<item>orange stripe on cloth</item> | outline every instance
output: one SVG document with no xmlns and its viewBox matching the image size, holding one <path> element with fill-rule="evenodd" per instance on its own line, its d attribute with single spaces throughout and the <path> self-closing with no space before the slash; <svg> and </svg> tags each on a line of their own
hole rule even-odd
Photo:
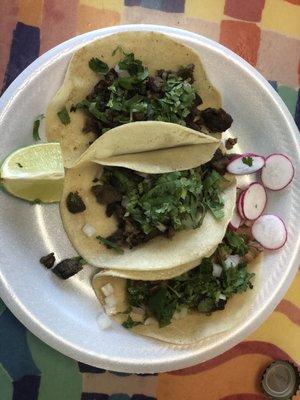
<svg viewBox="0 0 300 400">
<path fill-rule="evenodd" d="M 175 375 L 188 375 L 197 374 L 201 372 L 215 368 L 224 363 L 239 356 L 249 354 L 259 354 L 267 356 L 273 359 L 283 359 L 288 360 L 295 363 L 295 361 L 284 351 L 282 349 L 271 343 L 252 340 L 254 341 L 246 341 L 242 342 L 234 347 L 230 350 L 213 359 L 197 365 L 192 367 L 170 372 L 170 374 Z"/>
<path fill-rule="evenodd" d="M 219 400 L 266 400 L 266 398 L 264 395 L 247 393 L 240 393 L 232 395 L 231 395 L 220 398 Z"/>
<path fill-rule="evenodd" d="M 89 31 L 119 24 L 121 19 L 120 13 L 116 11 L 105 9 L 99 9 L 91 7 L 84 5 L 80 5 L 78 9 L 78 33 L 84 33 Z"/>
<path fill-rule="evenodd" d="M 171 374 L 163 374 L 158 376 L 157 399 L 162 400 L 197 400 L 201 399 L 210 400 L 217 400 L 242 393 L 257 395 L 261 395 L 260 383 L 261 375 L 269 363 L 273 361 L 273 358 L 263 354 L 244 354 L 235 357 L 222 364 L 218 365 L 214 369 L 205 370 L 196 374 L 176 376 Z M 240 400 L 244 399 L 244 397 L 239 397 Z"/>
<path fill-rule="evenodd" d="M 78 6 L 78 0 L 50 0 L 44 1 L 42 22 L 41 27 L 41 43 L 40 50 L 41 54 L 60 43 L 76 35 L 77 10 Z"/>
<path fill-rule="evenodd" d="M 18 7 L 18 0 L 11 0 L 6 2 L 5 6 L 3 10 L 1 10 L 0 17 L 1 34 L 0 35 L 0 89 L 1 89 L 9 57 L 10 51 L 10 47 L 12 40 L 12 33 L 15 27 L 17 21 Z"/>
<path fill-rule="evenodd" d="M 251 64 L 255 66 L 256 65 L 258 52 L 260 41 L 260 28 L 255 24 L 242 21 L 226 20 L 221 21 L 220 43 L 229 48 L 242 57 Z"/>
<path fill-rule="evenodd" d="M 43 0 L 19 0 L 19 4 L 18 21 L 23 23 L 27 25 L 30 25 L 36 27 L 40 27 L 42 19 Z"/>
<path fill-rule="evenodd" d="M 295 305 L 289 301 L 285 299 L 283 299 L 279 304 L 276 309 L 276 311 L 280 312 L 287 316 L 292 322 L 300 326 L 300 309 Z"/>
</svg>

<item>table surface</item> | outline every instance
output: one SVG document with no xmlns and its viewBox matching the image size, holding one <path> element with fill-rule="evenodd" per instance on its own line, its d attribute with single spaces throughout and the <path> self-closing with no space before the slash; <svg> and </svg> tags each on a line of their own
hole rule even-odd
<svg viewBox="0 0 300 400">
<path fill-rule="evenodd" d="M 0 80 L 3 92 L 20 72 L 42 53 L 75 35 L 96 29 L 121 24 L 146 23 L 167 25 L 185 29 L 204 35 L 225 45 L 240 55 L 257 68 L 280 94 L 300 128 L 299 65 L 300 43 L 300 0 L 0 0 Z M 42 342 L 29 332 L 10 312 L 0 300 L 0 400 L 7 400 L 155 400 L 256 400 L 265 399 L 259 387 L 261 373 L 270 362 L 277 359 L 284 359 L 300 365 L 300 271 L 285 297 L 265 323 L 247 339 L 219 357 L 193 367 L 177 371 L 155 375 L 143 375 L 115 373 L 95 368 L 75 361 L 62 355 Z M 300 400 L 300 394 L 293 398 Z"/>
</svg>

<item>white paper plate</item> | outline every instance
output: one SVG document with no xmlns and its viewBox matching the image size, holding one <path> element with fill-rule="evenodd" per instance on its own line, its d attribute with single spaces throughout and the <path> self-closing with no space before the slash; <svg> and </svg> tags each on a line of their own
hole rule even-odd
<svg viewBox="0 0 300 400">
<path fill-rule="evenodd" d="M 114 325 L 111 330 L 101 331 L 97 324 L 99 305 L 94 295 L 89 282 L 92 270 L 86 269 L 68 281 L 61 281 L 38 263 L 40 257 L 54 250 L 59 259 L 71 256 L 74 252 L 63 230 L 57 205 L 31 205 L 1 193 L 0 224 L 0 294 L 7 305 L 20 321 L 37 336 L 54 348 L 75 359 L 95 366 L 118 371 L 146 373 L 178 369 L 209 359 L 225 351 L 246 337 L 264 321 L 284 295 L 297 270 L 299 242 L 300 182 L 297 176 L 299 169 L 299 138 L 297 129 L 287 108 L 277 94 L 258 72 L 229 50 L 214 42 L 198 35 L 174 28 L 146 25 L 128 25 L 99 30 L 76 37 L 47 52 L 27 68 L 11 85 L 0 100 L 0 117 L 1 139 L 0 160 L 15 149 L 32 143 L 32 123 L 37 115 L 42 113 L 62 82 L 71 54 L 87 42 L 111 33 L 130 30 L 152 30 L 166 33 L 184 41 L 199 52 L 210 79 L 222 94 L 224 108 L 233 116 L 234 122 L 231 133 L 238 137 L 240 149 L 266 155 L 272 152 L 283 152 L 290 156 L 296 168 L 296 174 L 293 184 L 284 191 L 269 194 L 268 211 L 280 215 L 286 222 L 289 234 L 288 242 L 283 249 L 266 255 L 263 267 L 262 282 L 260 293 L 246 320 L 230 332 L 192 346 L 178 347 L 134 335 L 120 326 Z"/>
</svg>

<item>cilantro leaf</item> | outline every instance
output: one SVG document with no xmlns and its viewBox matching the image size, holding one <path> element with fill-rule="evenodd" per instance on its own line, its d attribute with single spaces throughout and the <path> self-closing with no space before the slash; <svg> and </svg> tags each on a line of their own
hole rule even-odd
<svg viewBox="0 0 300 400">
<path fill-rule="evenodd" d="M 123 54 L 124 55 L 126 54 L 123 49 L 122 46 L 118 45 L 112 52 L 111 55 L 114 56 L 115 56 L 117 52 L 119 52 Z"/>
<path fill-rule="evenodd" d="M 224 310 L 227 300 L 238 293 L 241 293 L 253 288 L 252 281 L 255 275 L 247 270 L 247 265 L 243 263 L 234 268 L 228 268 L 222 267 L 222 274 L 218 277 L 213 276 L 213 264 L 218 254 L 218 249 L 222 246 L 227 246 L 225 242 L 229 239 L 225 238 L 213 255 L 202 260 L 199 266 L 177 277 L 164 281 L 135 281 L 127 280 L 126 292 L 129 306 L 145 307 L 147 315 L 153 316 L 159 323 L 160 327 L 170 324 L 174 313 L 184 307 L 191 311 L 195 311 L 209 315 L 216 310 Z M 232 236 L 229 229 L 226 234 L 230 239 L 230 243 L 239 248 L 242 246 L 238 239 L 238 235 Z"/>
<path fill-rule="evenodd" d="M 142 63 L 143 62 L 135 58 L 133 53 L 124 53 L 124 57 L 118 64 L 120 70 L 124 70 L 128 71 L 130 75 L 135 75 L 139 73 L 144 72 L 144 68 Z"/>
<path fill-rule="evenodd" d="M 39 135 L 39 131 L 40 123 L 43 118 L 45 118 L 44 114 L 39 114 L 34 121 L 32 135 L 34 140 L 37 141 L 41 140 L 40 136 Z"/>
<path fill-rule="evenodd" d="M 249 273 L 244 265 L 237 266 L 239 267 L 225 269 L 223 272 L 223 293 L 228 297 L 232 297 L 233 294 L 245 292 L 248 288 L 252 289 L 253 287 L 251 281 L 255 275 L 254 273 Z"/>
<path fill-rule="evenodd" d="M 117 253 L 119 254 L 123 254 L 124 252 L 124 250 L 119 246 L 115 243 L 99 235 L 95 237 L 100 243 L 104 244 L 107 248 L 112 249 Z"/>
<path fill-rule="evenodd" d="M 248 252 L 249 248 L 244 239 L 242 236 L 240 236 L 234 232 L 229 230 L 228 229 L 225 235 L 225 241 L 235 254 L 237 254 L 241 256 L 243 256 Z"/>
<path fill-rule="evenodd" d="M 137 179 L 133 181 L 133 174 L 128 176 L 127 172 L 123 169 L 117 168 L 104 168 L 102 179 L 106 182 L 118 188 L 123 194 L 123 198 L 122 202 L 126 209 L 127 215 L 130 216 L 145 234 L 149 234 L 154 231 L 156 231 L 158 226 L 167 226 L 175 230 L 198 228 L 202 222 L 205 211 L 203 203 L 201 174 L 199 170 L 178 171 L 159 175 L 152 175 L 146 179 L 136 175 Z"/>
<path fill-rule="evenodd" d="M 66 108 L 67 107 L 63 107 L 57 114 L 57 115 L 62 123 L 65 125 L 67 125 L 71 122 L 69 114 Z"/>
<path fill-rule="evenodd" d="M 40 199 L 36 199 L 32 201 L 29 201 L 30 204 L 33 205 L 41 204 L 42 202 Z"/>
<path fill-rule="evenodd" d="M 107 64 L 102 61 L 98 58 L 94 57 L 95 58 L 90 59 L 89 64 L 89 68 L 92 70 L 96 73 L 101 74 L 106 74 L 109 70 L 109 68 Z"/>
<path fill-rule="evenodd" d="M 88 264 L 86 260 L 80 256 L 76 256 L 72 258 L 76 261 L 82 266 L 86 264 Z"/>
<path fill-rule="evenodd" d="M 133 328 L 133 327 L 141 324 L 141 322 L 134 321 L 130 316 L 130 314 L 127 319 L 128 320 L 125 320 L 122 324 L 123 327 L 127 329 L 129 329 Z"/>
<path fill-rule="evenodd" d="M 118 80 L 118 84 L 124 89 L 128 90 L 132 89 L 133 85 L 135 81 L 132 77 L 119 77 Z"/>
<path fill-rule="evenodd" d="M 197 309 L 200 313 L 204 313 L 209 314 L 215 309 L 215 299 L 210 297 L 207 297 L 205 298 L 199 302 Z"/>
<path fill-rule="evenodd" d="M 154 292 L 150 298 L 148 302 L 148 307 L 150 311 L 158 321 L 160 327 L 166 326 L 166 325 L 170 324 L 172 316 L 176 310 L 177 305 L 177 301 L 167 288 L 164 286 L 162 286 Z"/>
<path fill-rule="evenodd" d="M 206 176 L 203 182 L 204 192 L 204 203 L 211 212 L 215 218 L 215 219 L 219 220 L 224 217 L 224 201 L 221 195 L 221 183 L 225 180 L 217 171 L 213 170 L 211 173 Z"/>
<path fill-rule="evenodd" d="M 242 160 L 242 162 L 250 167 L 253 165 L 253 158 L 250 156 L 246 156 L 248 157 L 243 157 Z"/>
<path fill-rule="evenodd" d="M 128 280 L 127 283 L 127 290 L 128 300 L 130 305 L 136 307 L 138 307 L 144 304 L 149 296 L 149 290 L 150 286 L 148 281 L 142 281 L 137 284 L 136 285 L 136 281 L 132 281 Z"/>
</svg>

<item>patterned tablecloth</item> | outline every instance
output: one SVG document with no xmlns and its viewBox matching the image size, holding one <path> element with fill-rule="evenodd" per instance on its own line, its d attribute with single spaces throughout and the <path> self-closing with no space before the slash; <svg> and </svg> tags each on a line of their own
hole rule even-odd
<svg viewBox="0 0 300 400">
<path fill-rule="evenodd" d="M 299 74 L 300 34 L 300 0 L 294 0 L 0 0 L 0 81 L 5 89 L 25 67 L 41 54 L 61 42 L 77 34 L 104 27 L 126 23 L 147 23 L 168 25 L 186 29 L 203 35 L 220 42 L 240 55 L 257 68 L 270 82 L 284 100 L 299 126 L 300 120 Z M 264 324 L 246 340 L 215 359 L 184 370 L 155 375 L 135 375 L 116 373 L 94 368 L 65 357 L 39 340 L 21 325 L 0 300 L 0 400 L 130 400 L 219 400 L 254 400 L 265 399 L 259 388 L 260 374 L 268 363 L 275 359 L 287 359 L 300 364 L 300 272 L 283 300 Z M 293 399 L 300 399 L 299 395 Z"/>
</svg>

